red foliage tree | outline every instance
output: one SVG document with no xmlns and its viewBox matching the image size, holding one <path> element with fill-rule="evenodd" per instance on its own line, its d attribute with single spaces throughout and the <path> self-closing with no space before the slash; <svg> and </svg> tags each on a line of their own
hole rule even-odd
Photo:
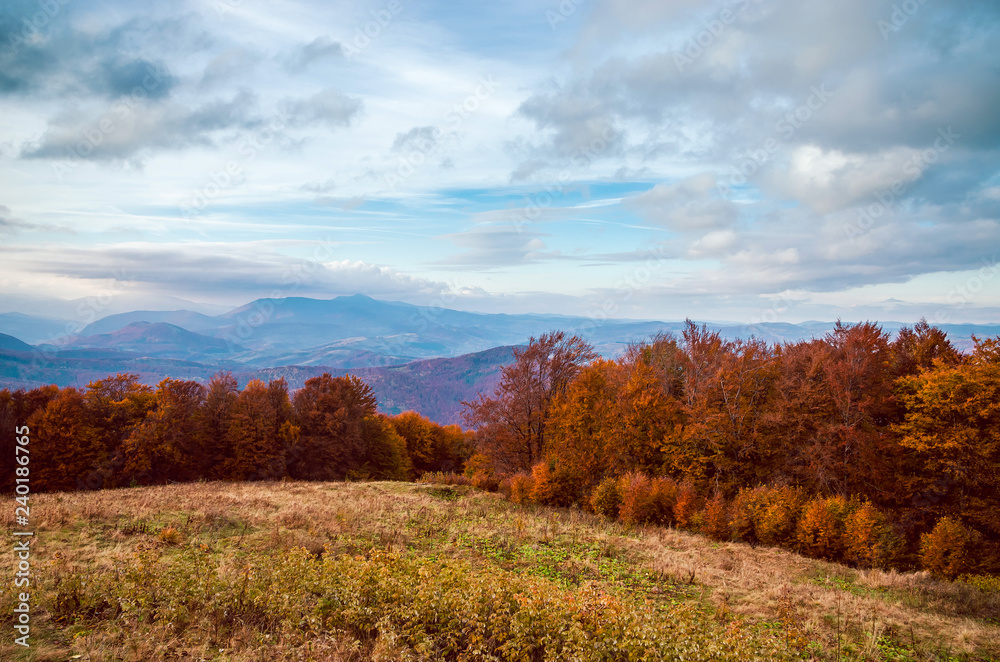
<svg viewBox="0 0 1000 662">
<path fill-rule="evenodd" d="M 299 439 L 289 450 L 288 466 L 291 477 L 317 480 L 341 479 L 364 464 L 363 419 L 376 414 L 376 398 L 370 387 L 358 378 L 350 375 L 336 378 L 325 372 L 322 376 L 309 379 L 294 396 L 294 406 L 300 429 Z"/>
</svg>

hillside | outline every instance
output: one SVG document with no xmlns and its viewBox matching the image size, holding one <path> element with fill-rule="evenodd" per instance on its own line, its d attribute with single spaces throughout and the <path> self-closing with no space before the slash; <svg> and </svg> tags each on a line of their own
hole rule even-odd
<svg viewBox="0 0 1000 662">
<path fill-rule="evenodd" d="M 71 342 L 64 344 L 61 349 L 108 349 L 137 354 L 143 357 L 148 357 L 209 362 L 228 357 L 234 351 L 240 351 L 242 347 L 229 345 L 225 341 L 196 333 L 171 323 L 137 321 L 110 332 L 73 338 Z"/>
<path fill-rule="evenodd" d="M 146 661 L 174 659 L 261 660 L 460 659 L 541 659 L 580 659 L 735 660 L 986 660 L 1000 652 L 999 594 L 930 579 L 927 575 L 860 571 L 774 549 L 715 543 L 695 535 L 657 527 L 630 529 L 581 511 L 514 506 L 493 494 L 458 488 L 400 483 L 210 483 L 32 496 L 33 527 L 39 541 L 32 551 L 31 652 L 14 645 L 11 627 L 0 630 L 0 658 L 60 662 L 67 659 Z M 0 609 L 9 614 L 14 606 L 13 591 L 0 593 Z M 2 519 L 5 536 L 13 530 L 13 508 Z M 7 566 L 13 565 L 13 551 L 3 552 Z"/>
<path fill-rule="evenodd" d="M 502 368 L 513 362 L 513 346 L 506 346 L 453 358 L 436 359 L 412 362 L 404 365 L 380 368 L 365 368 L 350 371 L 371 384 L 379 400 L 381 410 L 392 415 L 412 409 L 443 425 L 461 423 L 462 402 L 474 399 L 478 393 L 491 393 L 498 382 Z"/>
<path fill-rule="evenodd" d="M 32 346 L 11 335 L 0 333 L 0 350 L 19 352 L 30 352 L 34 349 Z"/>
<path fill-rule="evenodd" d="M 349 373 L 358 376 L 371 386 L 379 402 L 379 410 L 391 415 L 410 410 L 416 411 L 442 425 L 461 424 L 462 401 L 473 399 L 479 392 L 490 393 L 498 381 L 501 369 L 513 361 L 512 346 L 505 346 L 452 358 L 431 359 L 390 366 L 370 367 L 289 366 L 235 374 L 242 385 L 253 379 L 271 380 L 285 378 L 291 390 L 301 388 L 306 380 L 328 372 L 339 374 Z"/>
</svg>

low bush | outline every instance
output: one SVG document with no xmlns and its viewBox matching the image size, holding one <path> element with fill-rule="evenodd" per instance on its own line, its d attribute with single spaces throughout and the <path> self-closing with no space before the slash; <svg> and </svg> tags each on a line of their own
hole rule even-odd
<svg viewBox="0 0 1000 662">
<path fill-rule="evenodd" d="M 742 488 L 731 505 L 730 526 L 733 539 L 754 545 L 759 544 L 792 548 L 796 538 L 795 534 L 799 516 L 805 501 L 804 493 L 799 489 L 788 487 L 761 486 L 754 488 Z"/>
<path fill-rule="evenodd" d="M 760 631 L 737 620 L 723 626 L 697 605 L 659 606 L 608 593 L 593 583 L 572 590 L 547 579 L 454 560 L 424 560 L 377 550 L 361 555 L 326 555 L 321 559 L 304 549 L 250 559 L 218 555 L 190 547 L 166 559 L 154 554 L 120 560 L 115 569 L 84 568 L 58 588 L 47 586 L 42 597 L 44 606 L 60 621 L 71 622 L 99 614 L 120 624 L 122 636 L 140 636 L 161 627 L 188 641 L 229 642 L 234 632 L 256 631 L 276 640 L 295 635 L 315 640 L 336 636 L 356 642 L 357 659 L 371 659 L 376 650 L 380 659 L 424 659 L 453 661 L 534 660 L 595 662 L 605 660 L 794 660 L 800 656 L 779 632 Z"/>
<path fill-rule="evenodd" d="M 519 473 L 506 477 L 500 484 L 500 491 L 510 501 L 517 504 L 526 504 L 531 502 L 531 494 L 534 482 L 531 474 Z"/>
<path fill-rule="evenodd" d="M 532 501 L 543 505 L 567 507 L 582 500 L 582 478 L 572 473 L 564 463 L 552 460 L 540 462 L 532 468 L 532 484 L 529 497 Z"/>
<path fill-rule="evenodd" d="M 844 557 L 848 562 L 863 568 L 876 568 L 887 569 L 894 566 L 902 556 L 905 550 L 905 541 L 896 531 L 885 515 L 871 504 L 866 501 L 847 517 L 843 536 Z"/>
<path fill-rule="evenodd" d="M 694 517 L 699 508 L 699 498 L 694 483 L 689 479 L 682 482 L 676 489 L 676 496 L 672 508 L 674 520 L 679 527 L 687 529 L 694 528 Z"/>
<path fill-rule="evenodd" d="M 622 483 L 620 479 L 616 477 L 605 477 L 594 490 L 589 501 L 590 509 L 596 513 L 614 519 L 618 518 L 623 499 L 622 488 Z"/>
<path fill-rule="evenodd" d="M 465 475 L 452 472 L 446 472 L 436 471 L 434 472 L 426 472 L 420 476 L 417 482 L 425 484 L 454 485 L 473 485 L 473 481 Z"/>
<path fill-rule="evenodd" d="M 936 576 L 952 580 L 960 575 L 976 573 L 979 565 L 975 555 L 975 550 L 979 545 L 981 536 L 975 531 L 965 526 L 959 521 L 950 517 L 944 517 L 939 520 L 931 532 L 922 535 L 920 549 L 921 566 Z"/>
<path fill-rule="evenodd" d="M 806 555 L 833 561 L 840 561 L 844 554 L 844 537 L 847 519 L 858 505 L 841 496 L 831 497 L 814 499 L 805 506 L 798 524 L 796 535 L 799 551 Z"/>
<path fill-rule="evenodd" d="M 730 531 L 729 512 L 728 504 L 721 492 L 717 492 L 706 504 L 699 518 L 699 532 L 715 540 L 722 541 L 729 540 L 731 535 Z"/>
<path fill-rule="evenodd" d="M 465 463 L 464 474 L 469 480 L 471 485 L 479 489 L 495 492 L 499 489 L 501 481 L 488 457 L 481 453 L 476 453 L 469 458 Z"/>
<path fill-rule="evenodd" d="M 622 501 L 619 514 L 622 521 L 628 524 L 670 524 L 674 522 L 673 514 L 679 488 L 674 480 L 667 478 L 649 478 L 643 474 L 631 473 L 621 477 Z"/>
</svg>

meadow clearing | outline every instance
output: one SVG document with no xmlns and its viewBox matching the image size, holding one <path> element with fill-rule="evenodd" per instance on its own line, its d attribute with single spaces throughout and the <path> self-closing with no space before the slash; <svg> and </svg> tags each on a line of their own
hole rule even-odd
<svg viewBox="0 0 1000 662">
<path fill-rule="evenodd" d="M 10 581 L 3 582 L 0 607 L 8 623 L 0 633 L 1 659 L 42 661 L 262 660 L 990 660 L 1000 655 L 1000 593 L 995 586 L 939 581 L 924 573 L 856 569 L 807 558 L 781 549 L 715 542 L 699 535 L 658 526 L 631 527 L 579 510 L 514 505 L 498 495 L 465 487 L 393 482 L 281 482 L 213 482 L 32 496 L 32 525 L 37 537 L 32 553 L 30 648 L 16 645 L 10 616 L 18 596 Z M 9 541 L 14 527 L 13 506 L 0 522 Z M 9 547 L 2 563 L 13 574 L 15 555 Z"/>
</svg>

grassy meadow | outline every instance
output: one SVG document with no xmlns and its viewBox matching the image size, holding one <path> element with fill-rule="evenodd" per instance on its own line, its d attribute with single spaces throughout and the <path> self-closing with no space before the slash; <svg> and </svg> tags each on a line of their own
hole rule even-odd
<svg viewBox="0 0 1000 662">
<path fill-rule="evenodd" d="M 12 579 L 2 581 L 0 659 L 45 661 L 272 660 L 988 660 L 1000 657 L 1000 593 L 995 586 L 937 581 L 927 574 L 856 570 L 775 549 L 712 541 L 694 534 L 660 527 L 631 528 L 579 510 L 519 506 L 471 488 L 402 483 L 203 483 L 31 496 L 32 528 L 38 537 L 32 553 L 31 648 L 15 645 L 12 625 L 14 556 L 11 545 L 1 555 Z M 0 523 L 11 541 L 14 507 L 9 507 Z"/>
</svg>

